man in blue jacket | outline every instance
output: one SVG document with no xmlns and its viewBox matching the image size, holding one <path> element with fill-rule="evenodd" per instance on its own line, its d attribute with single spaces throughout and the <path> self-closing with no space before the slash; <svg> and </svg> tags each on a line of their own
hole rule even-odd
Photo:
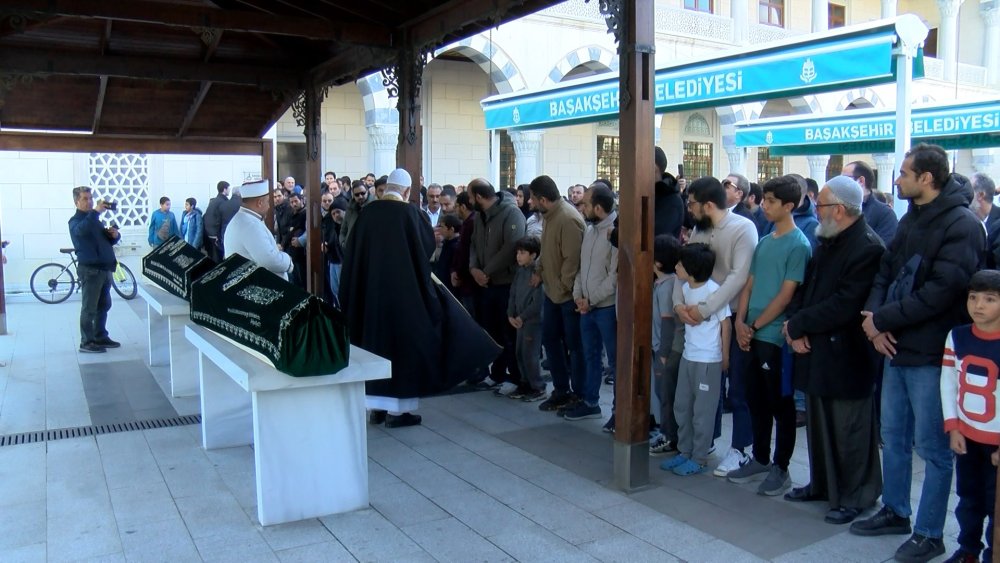
<svg viewBox="0 0 1000 563">
<path fill-rule="evenodd" d="M 107 208 L 108 204 L 102 200 L 95 205 L 90 187 L 77 187 L 72 190 L 77 211 L 68 222 L 71 239 L 77 252 L 78 264 L 77 272 L 82 292 L 80 323 L 81 336 L 80 353 L 103 353 L 108 348 L 119 348 L 120 343 L 110 339 L 106 326 L 108 312 L 111 307 L 111 275 L 118 263 L 112 247 L 121 237 L 116 227 L 105 228 L 99 219 L 99 214 Z"/>
<path fill-rule="evenodd" d="M 863 213 L 867 222 L 882 240 L 885 246 L 889 245 L 894 237 L 898 226 L 898 221 L 894 211 L 888 206 L 882 203 L 871 195 L 876 182 L 874 173 L 870 166 L 862 161 L 854 161 L 844 166 L 841 173 L 855 179 L 861 186 L 864 192 Z"/>
</svg>

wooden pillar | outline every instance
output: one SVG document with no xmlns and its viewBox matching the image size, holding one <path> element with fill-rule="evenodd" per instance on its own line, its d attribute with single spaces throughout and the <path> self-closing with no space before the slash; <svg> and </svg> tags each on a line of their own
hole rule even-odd
<svg viewBox="0 0 1000 563">
<path fill-rule="evenodd" d="M 390 97 L 395 93 L 398 97 L 397 106 L 400 122 L 397 146 L 396 165 L 406 170 L 411 176 L 412 184 L 408 200 L 420 206 L 420 178 L 422 174 L 422 135 L 420 94 L 425 58 L 424 53 L 410 45 L 399 51 L 396 67 L 383 72 L 393 75 L 396 81 L 395 90 L 391 85 L 388 89 Z"/>
<path fill-rule="evenodd" d="M 304 204 L 306 212 L 306 251 L 307 255 L 306 290 L 321 298 L 324 294 L 327 281 L 325 259 L 322 249 L 322 231 L 321 227 L 322 211 L 320 202 L 322 192 L 326 187 L 322 181 L 323 175 L 320 156 L 322 142 L 321 127 L 321 107 L 325 91 L 311 84 L 306 89 L 304 95 L 304 132 L 306 137 L 307 177 L 304 182 Z"/>
<path fill-rule="evenodd" d="M 275 184 L 274 171 L 273 165 L 274 161 L 274 149 L 273 140 L 269 139 L 262 139 L 260 148 L 261 162 L 261 178 L 269 181 L 272 190 Z"/>
<path fill-rule="evenodd" d="M 620 109 L 620 179 L 618 276 L 618 315 L 616 423 L 614 446 L 614 477 L 617 487 L 626 490 L 635 490 L 649 484 L 648 427 L 651 360 L 653 259 L 654 131 L 654 0 L 618 0 L 621 104 Z M 616 10 L 616 2 L 611 1 L 609 10 Z M 614 13 L 608 15 L 609 25 Z"/>
</svg>

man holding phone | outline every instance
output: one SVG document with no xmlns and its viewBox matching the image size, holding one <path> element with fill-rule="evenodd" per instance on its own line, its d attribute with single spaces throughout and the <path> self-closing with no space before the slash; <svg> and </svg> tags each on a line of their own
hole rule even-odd
<svg viewBox="0 0 1000 563">
<path fill-rule="evenodd" d="M 80 321 L 81 341 L 79 349 L 80 353 L 105 353 L 107 348 L 119 348 L 120 343 L 110 339 L 106 327 L 108 312 L 111 307 L 111 276 L 118 262 L 112 247 L 121 239 L 116 225 L 105 229 L 99 218 L 100 213 L 111 208 L 111 202 L 99 201 L 95 205 L 91 188 L 83 186 L 72 189 L 76 212 L 68 222 L 70 234 L 78 259 L 78 278 L 81 286 L 82 298 Z"/>
</svg>

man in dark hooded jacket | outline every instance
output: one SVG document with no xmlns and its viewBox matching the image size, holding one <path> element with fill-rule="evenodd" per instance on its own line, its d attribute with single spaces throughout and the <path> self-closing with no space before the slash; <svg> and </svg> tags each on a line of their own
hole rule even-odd
<svg viewBox="0 0 1000 563">
<path fill-rule="evenodd" d="M 486 387 L 502 384 L 497 391 L 505 395 L 513 393 L 522 382 L 515 355 L 515 344 L 516 332 L 507 319 L 507 306 L 512 281 L 517 268 L 515 243 L 525 236 L 525 218 L 516 204 L 513 196 L 502 190 L 498 192 L 486 179 L 478 178 L 469 182 L 468 189 L 473 203 L 478 212 L 475 218 L 470 248 L 469 271 L 475 283 L 474 291 L 475 307 L 478 322 L 505 350 L 492 365 L 489 381 L 484 381 Z"/>
<path fill-rule="evenodd" d="M 685 219 L 686 206 L 680 195 L 676 178 L 666 171 L 668 163 L 666 155 L 660 147 L 655 147 L 654 161 L 656 166 L 656 172 L 658 180 L 655 185 L 654 214 L 654 237 L 663 234 L 669 234 L 678 238 Z"/>
<path fill-rule="evenodd" d="M 968 282 L 980 263 L 985 245 L 985 228 L 969 207 L 972 195 L 966 178 L 949 172 L 948 154 L 939 146 L 920 144 L 905 155 L 896 182 L 900 198 L 910 200 L 909 210 L 900 221 L 895 236 L 884 255 L 862 314 L 865 334 L 885 360 L 882 391 L 881 432 L 883 443 L 883 508 L 871 518 L 853 523 L 851 533 L 868 536 L 910 533 L 912 454 L 913 449 L 925 460 L 925 472 L 913 534 L 896 552 L 897 561 L 926 561 L 945 552 L 942 539 L 953 470 L 953 455 L 944 429 L 940 392 L 940 377 L 945 338 L 951 328 L 966 321 L 964 303 Z"/>
</svg>

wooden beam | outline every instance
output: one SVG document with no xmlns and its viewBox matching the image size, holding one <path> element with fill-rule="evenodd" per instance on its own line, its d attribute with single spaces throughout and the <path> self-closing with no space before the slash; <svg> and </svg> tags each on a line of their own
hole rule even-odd
<svg viewBox="0 0 1000 563">
<path fill-rule="evenodd" d="M 380 70 L 393 62 L 396 56 L 396 52 L 391 50 L 357 47 L 348 49 L 312 68 L 309 72 L 313 81 L 317 84 L 324 85 L 332 83 L 339 85 L 348 80 L 352 80 L 371 71 Z"/>
<path fill-rule="evenodd" d="M 0 68 L 7 72 L 16 72 L 45 75 L 107 76 L 112 77 L 176 81 L 208 81 L 281 90 L 291 90 L 302 89 L 295 68 L 211 63 L 151 57 L 104 56 L 98 57 L 90 53 L 6 47 L 0 50 Z"/>
<path fill-rule="evenodd" d="M 102 116 L 108 82 L 108 76 L 101 76 L 100 78 L 99 91 L 97 101 L 95 105 L 95 110 L 91 130 L 95 134 L 99 132 L 100 121 Z"/>
<path fill-rule="evenodd" d="M 558 3 L 560 0 L 452 0 L 422 14 L 418 17 L 403 24 L 399 27 L 408 30 L 411 45 L 418 48 L 431 44 L 438 46 L 444 42 L 471 35 L 467 28 L 471 26 L 477 26 L 476 32 L 492 23 L 494 15 L 503 15 L 499 23 L 512 20 L 532 12 Z"/>
<path fill-rule="evenodd" d="M 212 82 L 203 82 L 200 87 L 183 121 L 177 134 L 177 137 L 183 137 L 193 121 L 212 85 Z"/>
<path fill-rule="evenodd" d="M 0 38 L 12 35 L 21 34 L 28 31 L 49 25 L 61 23 L 67 20 L 67 18 L 57 17 L 46 17 L 42 19 L 35 19 L 21 24 L 19 18 L 24 17 L 18 14 L 0 18 Z M 0 10 L 0 14 L 4 13 Z"/>
<path fill-rule="evenodd" d="M 9 151 L 78 152 L 133 152 L 159 154 L 251 155 L 262 156 L 261 139 L 233 138 L 188 138 L 128 136 L 122 135 L 85 135 L 20 133 L 0 131 L 0 150 Z"/>
<path fill-rule="evenodd" d="M 178 27 L 204 27 L 240 32 L 273 34 L 357 44 L 390 46 L 391 42 L 391 30 L 384 26 L 372 24 L 360 26 L 353 22 L 333 22 L 315 17 L 303 17 L 263 14 L 246 11 L 224 10 L 143 0 L 131 0 L 119 2 L 109 2 L 102 0 L 5 0 L 0 13 L 19 13 L 128 21 Z"/>
</svg>

